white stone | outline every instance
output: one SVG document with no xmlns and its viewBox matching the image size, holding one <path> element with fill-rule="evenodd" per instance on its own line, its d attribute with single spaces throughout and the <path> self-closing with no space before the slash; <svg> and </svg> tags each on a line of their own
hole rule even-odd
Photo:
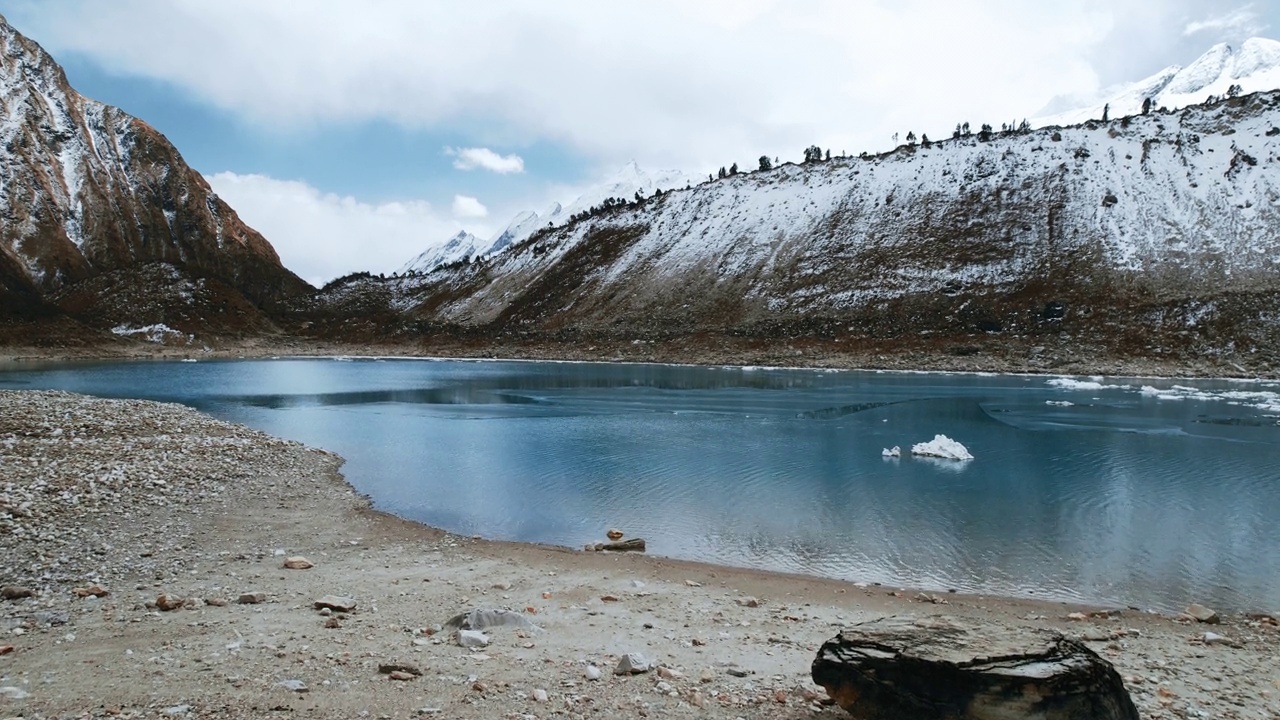
<svg viewBox="0 0 1280 720">
<path fill-rule="evenodd" d="M 308 688 L 303 681 L 295 679 L 287 679 L 276 683 L 276 685 L 290 691 L 299 693 L 308 692 Z"/>
<path fill-rule="evenodd" d="M 622 675 L 637 674 L 647 672 L 653 669 L 653 661 L 638 653 L 627 653 L 620 660 L 614 672 L 617 675 Z"/>
<path fill-rule="evenodd" d="M 468 649 L 486 647 L 490 642 L 490 637 L 481 631 L 471 630 L 459 630 L 456 634 L 456 640 L 458 645 Z"/>
</svg>

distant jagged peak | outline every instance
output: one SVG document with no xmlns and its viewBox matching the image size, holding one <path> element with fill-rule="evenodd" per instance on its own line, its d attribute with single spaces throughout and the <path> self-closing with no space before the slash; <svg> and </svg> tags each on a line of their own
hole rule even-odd
<svg viewBox="0 0 1280 720">
<path fill-rule="evenodd" d="M 443 243 L 429 248 L 399 268 L 397 274 L 424 273 L 429 272 L 437 267 L 459 261 L 471 260 L 480 255 L 483 242 L 475 235 L 465 230 L 461 230 Z"/>
<path fill-rule="evenodd" d="M 1090 97 L 1056 97 L 1031 121 L 1033 126 L 1070 125 L 1101 118 L 1105 108 L 1112 118 L 1138 114 L 1148 99 L 1154 108 L 1164 107 L 1171 110 L 1204 102 L 1212 96 L 1225 96 L 1235 88 L 1243 94 L 1280 89 L 1280 41 L 1255 36 L 1236 46 L 1225 42 L 1215 45 L 1186 67 L 1174 65 L 1137 82 L 1110 87 Z"/>
<path fill-rule="evenodd" d="M 448 264 L 464 258 L 463 249 L 468 249 L 468 258 L 492 256 L 525 239 L 549 225 L 558 226 L 568 222 L 575 214 L 591 210 L 612 197 L 632 201 L 637 193 L 649 198 L 658 190 L 667 191 L 681 188 L 696 182 L 693 176 L 678 170 L 646 171 L 633 159 L 598 183 L 591 186 L 566 205 L 553 201 L 541 214 L 531 210 L 521 211 L 514 216 L 504 229 L 493 235 L 486 244 L 464 230 L 439 245 L 429 248 L 400 268 L 401 273 L 412 271 L 426 273 L 439 266 Z"/>
<path fill-rule="evenodd" d="M 529 236 L 541 226 L 540 217 L 535 211 L 523 211 L 516 214 L 504 229 L 495 234 L 490 240 L 488 245 L 480 255 L 487 256 L 505 250 L 508 246 Z"/>
</svg>

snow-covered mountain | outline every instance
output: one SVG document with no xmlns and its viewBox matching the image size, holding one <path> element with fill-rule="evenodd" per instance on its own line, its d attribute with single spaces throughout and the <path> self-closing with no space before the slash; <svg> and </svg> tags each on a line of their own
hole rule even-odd
<svg viewBox="0 0 1280 720">
<path fill-rule="evenodd" d="M 442 245 L 430 248 L 420 254 L 399 269 L 398 274 L 408 274 L 418 272 L 425 273 L 437 267 L 459 261 L 469 260 L 482 254 L 483 242 L 473 234 L 463 230 L 450 238 Z"/>
<path fill-rule="evenodd" d="M 508 226 L 491 239 L 487 247 L 482 254 L 486 256 L 502 251 L 512 244 L 520 241 L 528 237 L 539 228 L 546 226 L 537 212 L 526 211 L 517 214 L 511 221 Z M 560 208 L 558 202 L 546 214 L 552 216 L 559 212 Z"/>
<path fill-rule="evenodd" d="M 489 257 L 527 238 L 539 229 L 563 225 L 577 213 L 587 211 L 611 198 L 633 201 L 638 193 L 645 197 L 651 197 L 657 189 L 665 191 L 686 187 L 696 181 L 692 176 L 678 171 L 670 170 L 651 173 L 644 170 L 633 160 L 616 173 L 588 189 L 566 205 L 554 203 L 540 214 L 531 210 L 518 213 L 507 226 L 484 243 L 470 233 L 463 231 L 437 246 L 430 247 L 400 268 L 402 274 L 411 271 L 426 273 L 437 267 L 465 258 Z"/>
<path fill-rule="evenodd" d="M 0 301 L 21 296 L 26 303 L 57 304 L 62 310 L 97 325 L 135 320 L 144 324 L 196 322 L 210 312 L 233 316 L 251 311 L 253 306 L 274 306 L 308 291 L 307 285 L 281 265 L 275 250 L 212 191 L 201 175 L 187 166 L 175 148 L 156 129 L 118 109 L 83 97 L 71 88 L 61 67 L 39 45 L 19 33 L 0 16 L 0 147 L 0 271 Z M 159 263 L 169 270 L 139 270 Z M 0 302 L 0 317 L 12 306 Z"/>
<path fill-rule="evenodd" d="M 633 159 L 616 173 L 599 184 L 591 187 L 566 206 L 556 216 L 546 219 L 557 226 L 576 213 L 589 210 L 599 205 L 609 198 L 616 198 L 632 201 L 638 192 L 645 197 L 651 197 L 656 190 L 682 189 L 697 182 L 694 176 L 675 170 L 668 170 L 651 173 L 640 168 Z"/>
<path fill-rule="evenodd" d="M 1109 106 L 1109 115 L 1113 118 L 1139 114 L 1146 100 L 1150 98 L 1153 109 L 1163 107 L 1172 110 L 1204 102 L 1211 96 L 1226 97 L 1233 86 L 1238 86 L 1241 94 L 1280 89 L 1280 41 L 1263 38 L 1250 38 L 1237 48 L 1224 43 L 1217 45 L 1186 67 L 1171 66 L 1141 81 L 1107 89 L 1091 97 L 1057 97 L 1031 121 L 1033 126 L 1071 125 L 1102 117 L 1104 109 Z"/>
<path fill-rule="evenodd" d="M 393 284 L 366 278 L 334 298 L 376 298 L 402 324 L 383 322 L 380 333 L 447 329 L 451 337 L 543 339 L 601 347 L 630 347 L 636 342 L 754 342 L 771 348 L 792 338 L 850 343 L 851 348 L 892 342 L 969 352 L 979 343 L 1040 345 L 1039 337 L 1062 337 L 1084 351 L 1157 356 L 1176 346 L 1189 356 L 1280 363 L 1280 91 L 1102 123 L 952 139 L 863 158 L 839 158 L 745 173 L 592 213 L 480 262 Z M 345 319 L 346 307 L 336 304 L 327 312 Z"/>
</svg>

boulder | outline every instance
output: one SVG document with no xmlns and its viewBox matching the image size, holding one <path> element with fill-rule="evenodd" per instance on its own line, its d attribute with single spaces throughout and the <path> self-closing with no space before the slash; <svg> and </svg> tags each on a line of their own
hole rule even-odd
<svg viewBox="0 0 1280 720">
<path fill-rule="evenodd" d="M 6 586 L 0 589 L 0 598 L 7 600 L 13 600 L 34 597 L 35 593 L 31 588 L 20 586 Z"/>
<path fill-rule="evenodd" d="M 456 631 L 454 636 L 456 641 L 459 646 L 470 649 L 477 649 L 486 647 L 490 642 L 489 636 L 481 631 L 464 629 Z"/>
<path fill-rule="evenodd" d="M 539 627 L 522 614 L 511 610 L 496 608 L 476 608 L 467 612 L 453 616 L 443 624 L 442 629 L 450 633 L 454 633 L 459 630 L 471 630 L 482 631 L 494 628 L 506 627 L 535 632 L 540 631 Z"/>
<path fill-rule="evenodd" d="M 186 600 L 179 596 L 167 594 L 162 594 L 158 596 L 154 602 L 155 607 L 160 610 L 166 612 L 176 610 L 182 608 Z"/>
<path fill-rule="evenodd" d="M 628 675 L 644 673 L 652 670 L 654 666 L 654 662 L 642 654 L 633 652 L 624 655 L 620 658 L 619 662 L 614 671 L 614 675 Z"/>
<path fill-rule="evenodd" d="M 80 587 L 73 590 L 75 595 L 82 598 L 89 597 L 101 598 L 110 595 L 109 591 L 101 586 L 96 584 L 86 587 Z"/>
<path fill-rule="evenodd" d="M 347 613 L 356 610 L 356 599 L 344 596 L 326 595 L 314 601 L 313 606 L 317 609 L 327 609 L 333 611 Z"/>
<path fill-rule="evenodd" d="M 1198 622 L 1209 624 L 1219 624 L 1220 618 L 1216 611 L 1197 603 L 1195 603 L 1186 608 L 1185 613 Z"/>
<path fill-rule="evenodd" d="M 1042 720 L 1138 720 L 1139 715 L 1119 675 L 1111 665 L 1082 644 L 1048 632 L 1000 627 L 966 627 L 945 616 L 922 619 L 891 617 L 863 623 L 847 629 L 821 647 L 811 669 L 812 677 L 844 709 L 861 720 L 886 720 L 904 718 L 916 720 L 1002 720 L 1024 718 Z"/>
</svg>

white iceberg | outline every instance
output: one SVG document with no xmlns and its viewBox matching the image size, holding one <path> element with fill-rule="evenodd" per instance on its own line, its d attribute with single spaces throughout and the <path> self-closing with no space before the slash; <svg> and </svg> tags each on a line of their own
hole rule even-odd
<svg viewBox="0 0 1280 720">
<path fill-rule="evenodd" d="M 937 434 L 933 440 L 913 445 L 911 451 L 913 455 L 954 460 L 970 460 L 974 459 L 964 445 L 941 434 Z"/>
<path fill-rule="evenodd" d="M 899 458 L 901 455 L 901 450 L 899 446 L 895 446 L 890 449 L 887 448 L 882 450 L 882 457 L 891 458 Z"/>
</svg>

